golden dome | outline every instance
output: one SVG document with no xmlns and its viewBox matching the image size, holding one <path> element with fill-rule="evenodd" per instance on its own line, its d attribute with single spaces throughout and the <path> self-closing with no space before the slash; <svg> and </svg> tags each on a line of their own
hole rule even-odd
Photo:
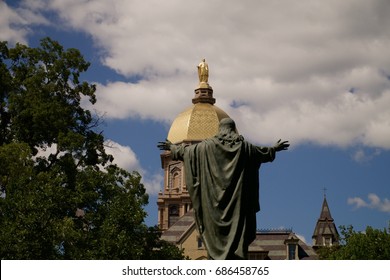
<svg viewBox="0 0 390 280">
<path fill-rule="evenodd" d="M 214 106 L 215 100 L 213 97 L 213 89 L 208 83 L 208 66 L 203 58 L 202 63 L 198 66 L 199 84 L 199 88 L 195 90 L 195 96 L 192 100 L 193 105 L 188 108 L 178 115 L 173 122 L 169 131 L 167 139 L 175 144 L 185 142 L 201 141 L 214 136 L 218 133 L 220 120 L 229 117 L 225 112 L 216 106 Z M 205 73 L 201 72 L 206 69 Z M 203 70 L 199 68 L 205 68 Z"/>
<path fill-rule="evenodd" d="M 219 123 L 221 119 L 229 117 L 223 110 L 214 105 L 207 102 L 200 102 L 194 104 L 179 114 L 173 122 L 169 131 L 167 139 L 173 143 L 179 143 L 185 141 L 200 141 L 214 136 L 218 133 Z"/>
</svg>

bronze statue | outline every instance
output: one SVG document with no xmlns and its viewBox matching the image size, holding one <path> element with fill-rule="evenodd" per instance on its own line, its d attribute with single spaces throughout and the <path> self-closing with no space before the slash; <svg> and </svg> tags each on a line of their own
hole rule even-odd
<svg viewBox="0 0 390 280">
<path fill-rule="evenodd" d="M 272 147 L 259 147 L 245 141 L 243 137 L 236 132 L 235 122 L 229 118 L 220 120 L 219 133 L 215 136 L 199 143 L 190 145 L 183 144 L 175 145 L 167 141 L 158 143 L 158 147 L 162 150 L 171 150 L 172 160 L 180 160 L 184 162 L 186 185 L 192 201 L 197 228 L 205 244 L 210 259 L 247 259 L 248 246 L 256 237 L 256 213 L 260 210 L 259 199 L 259 170 L 261 163 L 270 162 L 274 160 L 276 152 L 287 150 L 289 146 L 288 141 L 279 141 Z"/>
</svg>

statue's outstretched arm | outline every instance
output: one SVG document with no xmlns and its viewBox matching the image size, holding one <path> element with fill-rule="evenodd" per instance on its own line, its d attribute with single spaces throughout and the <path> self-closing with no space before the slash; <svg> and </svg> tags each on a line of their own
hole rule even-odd
<svg viewBox="0 0 390 280">
<path fill-rule="evenodd" d="M 274 146 L 275 151 L 278 152 L 283 150 L 287 150 L 290 145 L 288 141 L 281 141 L 281 139 L 279 139 L 279 140 Z"/>
<path fill-rule="evenodd" d="M 171 148 L 172 143 L 168 140 L 166 138 L 166 141 L 160 142 L 159 141 L 157 147 L 161 150 L 170 150 Z"/>
</svg>

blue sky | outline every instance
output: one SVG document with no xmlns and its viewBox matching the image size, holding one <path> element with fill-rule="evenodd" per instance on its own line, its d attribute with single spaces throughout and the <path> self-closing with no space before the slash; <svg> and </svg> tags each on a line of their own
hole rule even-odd
<svg viewBox="0 0 390 280">
<path fill-rule="evenodd" d="M 358 230 L 364 230 L 367 225 L 382 229 L 388 226 L 390 219 L 390 59 L 388 53 L 390 42 L 390 5 L 385 1 L 374 0 L 316 1 L 308 0 L 292 1 L 209 1 L 149 0 L 96 0 L 92 1 L 62 0 L 0 1 L 0 40 L 7 40 L 11 45 L 19 41 L 33 47 L 38 45 L 41 38 L 48 36 L 58 41 L 65 47 L 77 47 L 92 64 L 84 79 L 97 85 L 97 104 L 92 108 L 106 117 L 101 127 L 118 164 L 126 169 L 140 171 L 150 197 L 147 222 L 150 226 L 157 223 L 156 193 L 162 188 L 163 172 L 156 143 L 166 138 L 171 123 L 178 114 L 190 105 L 198 82 L 195 66 L 205 57 L 210 67 L 209 83 L 213 87 L 217 105 L 235 119 L 240 132 L 247 140 L 259 145 L 271 145 L 280 138 L 291 141 L 291 150 L 279 153 L 273 163 L 263 165 L 260 170 L 260 195 L 261 211 L 258 215 L 258 228 L 291 228 L 310 244 L 315 225 L 320 213 L 325 187 L 331 213 L 337 225 L 352 225 Z"/>
</svg>

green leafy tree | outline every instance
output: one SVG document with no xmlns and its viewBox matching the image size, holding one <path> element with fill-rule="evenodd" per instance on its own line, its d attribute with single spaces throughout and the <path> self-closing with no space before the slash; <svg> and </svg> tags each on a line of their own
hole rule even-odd
<svg viewBox="0 0 390 280">
<path fill-rule="evenodd" d="M 341 244 L 337 246 L 326 247 L 319 250 L 320 259 L 347 260 L 390 260 L 390 225 L 388 229 L 384 228 L 383 230 L 371 228 L 369 225 L 364 232 L 356 232 L 352 226 L 344 227 L 346 226 L 340 226 L 341 236 Z"/>
<path fill-rule="evenodd" d="M 183 252 L 174 246 L 160 241 L 158 231 L 145 225 L 144 220 L 146 213 L 143 208 L 148 202 L 148 196 L 137 172 L 130 173 L 112 164 L 113 157 L 105 152 L 104 136 L 97 131 L 99 120 L 80 105 L 83 100 L 95 103 L 95 85 L 80 80 L 80 75 L 90 67 L 77 49 L 65 49 L 57 42 L 45 37 L 41 42 L 40 47 L 34 48 L 19 44 L 10 49 L 5 41 L 0 43 L 0 259 L 140 259 L 157 258 L 164 259 L 183 259 Z M 45 149 L 49 156 L 41 155 Z"/>
</svg>

